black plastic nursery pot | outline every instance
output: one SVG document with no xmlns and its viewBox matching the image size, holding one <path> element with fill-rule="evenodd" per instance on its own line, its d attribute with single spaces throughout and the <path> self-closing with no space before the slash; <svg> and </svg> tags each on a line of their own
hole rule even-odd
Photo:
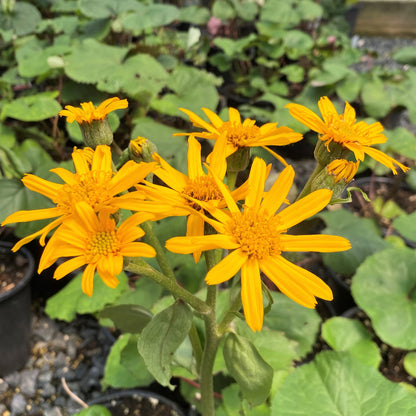
<svg viewBox="0 0 416 416">
<path fill-rule="evenodd" d="M 111 412 L 112 416 L 156 416 L 186 416 L 186 413 L 174 402 L 156 393 L 149 391 L 136 389 L 134 390 L 125 390 L 104 395 L 89 402 L 88 405 L 101 405 L 106 407 Z"/>
<path fill-rule="evenodd" d="M 22 247 L 16 254 L 11 251 L 13 244 L 8 242 L 0 242 L 0 283 L 6 282 L 0 291 L 0 378 L 22 368 L 28 359 L 30 352 L 31 318 L 31 295 L 29 283 L 34 272 L 34 259 L 30 252 L 26 249 Z M 16 274 L 11 275 L 12 272 Z"/>
</svg>

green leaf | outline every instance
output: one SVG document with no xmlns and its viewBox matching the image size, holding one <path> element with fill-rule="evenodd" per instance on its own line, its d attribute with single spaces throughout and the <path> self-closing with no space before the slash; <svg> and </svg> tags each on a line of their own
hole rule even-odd
<svg viewBox="0 0 416 416">
<path fill-rule="evenodd" d="M 67 76 L 78 82 L 85 83 L 97 83 L 111 76 L 112 73 L 117 71 L 128 51 L 127 48 L 118 47 L 102 44 L 94 39 L 89 38 L 83 41 L 78 47 L 74 49 L 72 53 L 64 58 L 65 65 L 64 69 Z"/>
<path fill-rule="evenodd" d="M 282 331 L 288 339 L 298 342 L 297 353 L 303 358 L 307 353 L 311 351 L 319 332 L 321 320 L 316 310 L 306 308 L 298 304 L 279 292 L 272 292 L 274 303 L 270 312 L 264 317 L 264 326 L 277 331 Z"/>
<path fill-rule="evenodd" d="M 338 273 L 347 274 L 353 274 L 359 265 L 363 262 L 365 258 L 373 253 L 389 247 L 389 244 L 381 238 L 381 233 L 379 228 L 373 220 L 366 218 L 359 218 L 346 209 L 339 209 L 339 210 L 323 212 L 318 215 L 326 222 L 327 226 L 322 232 L 323 234 L 336 235 L 344 237 L 350 241 L 352 248 L 348 251 L 332 253 L 323 253 L 323 257 L 324 263 L 334 271 Z"/>
<path fill-rule="evenodd" d="M 388 140 L 380 150 L 386 151 L 388 149 L 406 157 L 416 160 L 416 136 L 410 131 L 402 127 L 399 127 L 391 131 L 386 132 Z"/>
<path fill-rule="evenodd" d="M 369 116 L 376 118 L 381 118 L 387 115 L 391 108 L 391 104 L 385 91 L 384 90 L 384 86 L 382 80 L 379 78 L 374 76 L 370 79 L 364 81 L 363 86 L 361 92 L 361 98 L 362 98 L 365 110 Z"/>
<path fill-rule="evenodd" d="M 171 366 L 174 353 L 187 336 L 191 326 L 192 320 L 192 313 L 188 306 L 180 301 L 176 303 L 154 316 L 152 320 L 148 323 L 141 333 L 138 340 L 137 347 L 146 364 L 146 366 L 149 371 L 161 385 L 165 386 L 174 387 L 169 383 L 171 376 Z"/>
<path fill-rule="evenodd" d="M 72 416 L 112 416 L 110 411 L 105 407 L 101 405 L 93 405 L 86 408 L 75 414 Z"/>
<path fill-rule="evenodd" d="M 154 100 L 151 104 L 152 108 L 162 113 L 181 117 L 187 120 L 187 116 L 178 109 L 182 107 L 200 114 L 202 107 L 215 109 L 219 100 L 217 89 L 214 83 L 214 79 L 208 74 L 196 68 L 181 66 L 174 69 L 170 77 L 166 82 L 170 89 L 174 91 L 174 94 L 165 94 L 162 98 Z"/>
<path fill-rule="evenodd" d="M 358 269 L 353 279 L 352 286 L 352 294 L 357 303 L 367 314 L 371 319 L 375 332 L 383 341 L 392 346 L 404 349 L 416 349 L 416 339 L 414 335 L 416 329 L 416 298 L 415 294 L 416 278 L 416 257 L 413 250 L 406 247 L 394 248 L 376 253 L 366 259 Z"/>
<path fill-rule="evenodd" d="M 416 352 L 412 350 L 412 352 L 407 353 L 405 357 L 404 358 L 403 364 L 406 371 L 409 374 L 413 377 L 416 377 Z"/>
<path fill-rule="evenodd" d="M 138 336 L 133 334 L 122 334 L 113 345 L 107 358 L 102 384 L 103 388 L 110 386 L 116 388 L 131 388 L 135 387 L 146 386 L 154 380 L 150 373 L 147 370 L 143 360 L 137 350 L 137 342 Z"/>
<path fill-rule="evenodd" d="M 256 348 L 249 340 L 234 333 L 228 333 L 225 338 L 223 353 L 228 372 L 235 379 L 239 386 L 245 399 L 255 406 L 264 402 L 268 397 L 272 383 L 273 377 L 273 369 L 261 356 Z"/>
<path fill-rule="evenodd" d="M 285 33 L 283 40 L 283 43 L 286 50 L 286 54 L 290 59 L 295 60 L 299 58 L 303 55 L 308 55 L 311 51 L 314 44 L 312 37 L 304 32 L 297 30 L 290 30 Z"/>
<path fill-rule="evenodd" d="M 212 15 L 220 19 L 225 22 L 226 21 L 230 19 L 233 19 L 236 15 L 236 13 L 229 1 L 225 0 L 215 0 L 215 1 L 212 7 Z"/>
<path fill-rule="evenodd" d="M 101 19 L 110 17 L 114 19 L 120 14 L 127 11 L 134 11 L 142 9 L 142 5 L 135 0 L 80 0 L 79 4 L 80 10 L 84 15 L 93 19 Z"/>
<path fill-rule="evenodd" d="M 107 304 L 113 303 L 127 287 L 127 277 L 123 271 L 121 274 L 117 276 L 120 282 L 118 286 L 114 289 L 107 287 L 97 273 L 94 275 L 94 290 L 91 298 L 82 292 L 81 284 L 82 278 L 82 273 L 77 274 L 67 285 L 56 294 L 47 300 L 45 311 L 51 319 L 58 319 L 69 322 L 75 318 L 76 314 L 98 313 Z"/>
<path fill-rule="evenodd" d="M 181 7 L 179 10 L 179 16 L 178 20 L 184 22 L 188 22 L 194 25 L 203 25 L 207 23 L 210 17 L 210 12 L 207 8 L 203 7 L 199 7 L 194 5 L 186 7 Z"/>
<path fill-rule="evenodd" d="M 38 24 L 37 32 L 43 32 L 50 28 L 57 34 L 62 32 L 68 35 L 72 35 L 78 27 L 79 21 L 77 16 L 61 16 L 51 19 L 44 19 Z"/>
<path fill-rule="evenodd" d="M 17 36 L 22 36 L 34 32 L 38 24 L 41 20 L 41 15 L 38 9 L 33 5 L 29 3 L 21 1 L 19 1 L 14 4 L 13 11 L 6 14 L 0 9 L 0 30 L 5 31 L 9 30 L 13 30 Z"/>
<path fill-rule="evenodd" d="M 393 54 L 393 59 L 402 64 L 415 65 L 416 65 L 416 47 L 412 46 L 407 46 L 409 47 L 403 47 Z"/>
<path fill-rule="evenodd" d="M 334 84 L 354 74 L 352 70 L 348 68 L 341 62 L 340 63 L 334 62 L 324 62 L 322 70 L 315 69 L 310 71 L 310 79 L 312 80 L 311 85 L 317 87 L 321 86 Z"/>
<path fill-rule="evenodd" d="M 373 416 L 377 415 L 400 416 L 416 414 L 416 400 L 413 394 L 409 393 L 401 386 L 386 379 L 374 368 L 364 364 L 347 353 L 330 351 L 319 353 L 311 363 L 300 366 L 286 378 L 272 401 L 271 416 Z"/>
<path fill-rule="evenodd" d="M 381 361 L 380 353 L 377 345 L 371 339 L 371 335 L 360 321 L 341 317 L 333 317 L 324 322 L 322 326 L 322 336 L 327 343 L 336 351 L 348 351 L 355 357 L 364 363 L 372 366 L 378 368 Z"/>
<path fill-rule="evenodd" d="M 140 333 L 145 326 L 149 323 L 153 316 L 151 312 L 145 308 L 141 306 L 133 304 L 121 304 L 104 307 L 105 308 L 99 312 L 99 318 L 109 318 L 113 322 L 115 326 L 123 332 L 132 333 Z"/>
<path fill-rule="evenodd" d="M 18 98 L 9 103 L 4 103 L 1 110 L 0 119 L 3 120 L 8 117 L 27 122 L 34 121 L 40 121 L 57 115 L 62 108 L 58 102 L 54 99 L 59 93 L 54 91 L 52 92 L 46 92 Z"/>
<path fill-rule="evenodd" d="M 339 81 L 336 86 L 336 92 L 339 97 L 343 100 L 350 102 L 355 101 L 361 89 L 362 85 L 362 79 L 358 74 L 350 73 L 344 78 Z"/>
<path fill-rule="evenodd" d="M 142 5 L 142 8 L 138 11 L 127 14 L 122 20 L 122 25 L 126 31 L 132 31 L 133 35 L 138 35 L 146 29 L 155 28 L 169 24 L 180 17 L 179 9 L 173 5 L 163 4 L 150 4 L 148 5 Z"/>
<path fill-rule="evenodd" d="M 287 65 L 280 70 L 280 72 L 286 75 L 289 81 L 294 83 L 298 83 L 302 82 L 305 74 L 304 68 L 299 65 L 293 64 L 291 65 Z"/>
<path fill-rule="evenodd" d="M 416 241 L 416 211 L 411 214 L 406 215 L 402 215 L 396 218 L 393 222 L 393 228 L 399 232 L 403 237 L 411 241 Z"/>
</svg>

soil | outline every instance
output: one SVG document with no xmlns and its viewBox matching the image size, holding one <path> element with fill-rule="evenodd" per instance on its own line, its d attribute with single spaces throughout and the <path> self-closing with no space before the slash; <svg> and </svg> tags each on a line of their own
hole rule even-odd
<svg viewBox="0 0 416 416">
<path fill-rule="evenodd" d="M 112 416 L 178 416 L 179 414 L 169 405 L 160 401 L 157 397 L 145 397 L 135 394 L 134 395 L 110 399 L 104 402 L 100 402 L 99 404 L 103 405 L 110 410 Z"/>
<path fill-rule="evenodd" d="M 26 257 L 18 253 L 14 253 L 10 251 L 9 247 L 0 247 L 0 294 L 10 290 L 16 286 L 22 279 L 25 275 L 28 268 L 28 261 Z"/>
<path fill-rule="evenodd" d="M 405 356 L 409 351 L 393 347 L 386 344 L 376 335 L 372 326 L 370 318 L 363 311 L 358 308 L 357 307 L 349 318 L 356 319 L 363 323 L 367 330 L 371 333 L 373 341 L 378 345 L 382 360 L 379 367 L 379 371 L 388 379 L 396 383 L 404 382 L 412 385 L 416 387 L 416 379 L 408 374 L 404 368 L 403 362 Z"/>
</svg>

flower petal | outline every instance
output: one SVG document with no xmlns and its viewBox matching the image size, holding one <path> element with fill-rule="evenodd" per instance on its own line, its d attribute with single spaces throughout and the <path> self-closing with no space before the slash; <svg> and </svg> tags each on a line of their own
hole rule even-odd
<svg viewBox="0 0 416 416">
<path fill-rule="evenodd" d="M 96 264 L 88 264 L 85 269 L 82 276 L 82 290 L 87 296 L 91 297 L 93 293 L 93 282 L 95 274 Z"/>
<path fill-rule="evenodd" d="M 246 195 L 244 206 L 251 209 L 258 210 L 263 195 L 265 179 L 266 179 L 266 165 L 263 159 L 256 157 L 253 162 L 250 172 L 248 180 L 249 183 L 247 197 Z"/>
<path fill-rule="evenodd" d="M 302 252 L 306 251 L 321 252 L 332 252 L 345 251 L 351 249 L 351 244 L 347 239 L 338 236 L 318 234 L 316 235 L 294 235 L 282 234 L 280 237 L 280 242 L 282 246 L 282 251 L 295 251 Z"/>
<path fill-rule="evenodd" d="M 230 279 L 235 276 L 248 259 L 246 255 L 238 249 L 233 251 L 223 259 L 211 269 L 210 269 L 205 278 L 206 283 L 210 285 L 222 283 Z"/>
<path fill-rule="evenodd" d="M 190 135 L 188 139 L 188 152 L 187 156 L 188 164 L 188 175 L 191 180 L 195 179 L 202 176 L 206 176 L 202 168 L 201 159 L 201 146 L 200 144 L 193 135 Z"/>
<path fill-rule="evenodd" d="M 332 191 L 325 189 L 321 189 L 311 193 L 290 205 L 277 214 L 282 224 L 283 229 L 287 229 L 295 225 L 312 216 L 327 206 L 331 199 L 332 195 Z"/>
<path fill-rule="evenodd" d="M 232 249 L 239 247 L 240 246 L 229 237 L 230 236 L 218 234 L 214 234 L 212 235 L 206 235 L 198 237 L 174 237 L 166 241 L 165 245 L 168 250 L 175 253 L 188 254 L 198 251 L 212 250 L 217 248 Z"/>
<path fill-rule="evenodd" d="M 81 267 L 85 264 L 85 259 L 83 256 L 79 256 L 66 261 L 57 267 L 54 273 L 53 278 L 58 280 L 62 278 L 77 269 Z"/>
<path fill-rule="evenodd" d="M 262 327 L 263 323 L 264 310 L 263 305 L 262 285 L 261 282 L 259 266 L 257 260 L 252 259 L 248 259 L 241 269 L 241 295 L 245 318 L 248 325 L 253 331 L 260 331 Z"/>
<path fill-rule="evenodd" d="M 290 103 L 285 106 L 285 108 L 288 108 L 291 116 L 314 131 L 321 134 L 325 133 L 326 129 L 325 123 L 313 112 L 308 108 L 298 104 Z"/>
</svg>

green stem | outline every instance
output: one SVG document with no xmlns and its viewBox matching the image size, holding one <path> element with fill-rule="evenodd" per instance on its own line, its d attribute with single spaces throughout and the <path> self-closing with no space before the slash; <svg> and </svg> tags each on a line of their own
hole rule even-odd
<svg viewBox="0 0 416 416">
<path fill-rule="evenodd" d="M 230 191 L 234 191 L 238 173 L 237 171 L 228 171 L 227 174 L 227 184 Z"/>
<path fill-rule="evenodd" d="M 145 232 L 144 240 L 153 247 L 156 251 L 156 258 L 161 269 L 164 275 L 168 277 L 169 279 L 176 280 L 174 273 L 169 263 L 165 254 L 165 250 L 161 244 L 153 229 L 153 227 L 150 221 L 147 221 L 143 223 L 142 222 L 141 227 Z"/>
<path fill-rule="evenodd" d="M 203 316 L 211 313 L 211 307 L 178 284 L 176 280 L 167 277 L 152 267 L 140 258 L 131 258 L 129 262 L 126 262 L 124 269 L 131 272 L 146 276 L 146 277 L 150 278 L 172 293 L 173 296 L 182 300 L 187 303 Z"/>
<path fill-rule="evenodd" d="M 221 337 L 226 331 L 227 331 L 230 324 L 236 316 L 236 315 L 239 311 L 241 308 L 242 304 L 241 297 L 240 293 L 238 293 L 226 314 L 218 326 L 218 332 Z"/>
<path fill-rule="evenodd" d="M 300 199 L 311 193 L 311 187 L 312 183 L 315 178 L 315 177 L 326 167 L 320 164 L 318 162 L 313 172 L 302 190 L 299 194 L 297 198 L 298 201 Z"/>
<path fill-rule="evenodd" d="M 201 412 L 203 416 L 215 416 L 214 388 L 213 387 L 213 368 L 216 355 L 220 338 L 218 335 L 216 321 L 216 305 L 217 287 L 214 285 L 207 287 L 207 295 L 206 302 L 210 307 L 210 313 L 204 315 L 205 329 L 205 341 L 200 370 L 201 400 Z"/>
<path fill-rule="evenodd" d="M 196 363 L 197 368 L 200 368 L 202 360 L 202 357 L 203 351 L 199 334 L 196 327 L 194 323 L 193 323 L 190 330 L 189 335 L 188 333 L 189 337 L 191 343 L 194 357 L 195 357 Z"/>
</svg>

